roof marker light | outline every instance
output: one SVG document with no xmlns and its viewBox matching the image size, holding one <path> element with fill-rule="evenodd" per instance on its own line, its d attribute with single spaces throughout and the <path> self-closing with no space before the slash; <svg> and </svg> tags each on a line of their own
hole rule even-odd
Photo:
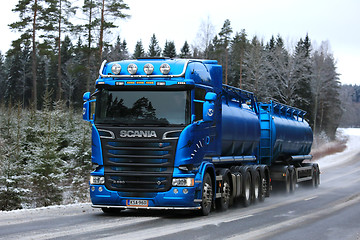
<svg viewBox="0 0 360 240">
<path fill-rule="evenodd" d="M 136 74 L 138 69 L 137 65 L 136 65 L 132 63 L 128 65 L 127 70 L 127 71 L 132 75 Z"/>
<path fill-rule="evenodd" d="M 111 70 L 114 75 L 118 75 L 121 71 L 121 67 L 120 64 L 118 64 L 116 63 L 112 65 Z"/>
<path fill-rule="evenodd" d="M 145 65 L 143 69 L 144 71 L 147 75 L 151 75 L 152 74 L 154 70 L 154 66 L 152 64 L 148 63 L 146 64 Z"/>
<path fill-rule="evenodd" d="M 165 75 L 169 74 L 170 70 L 170 68 L 169 64 L 165 63 L 163 63 L 160 67 L 160 72 Z"/>
</svg>

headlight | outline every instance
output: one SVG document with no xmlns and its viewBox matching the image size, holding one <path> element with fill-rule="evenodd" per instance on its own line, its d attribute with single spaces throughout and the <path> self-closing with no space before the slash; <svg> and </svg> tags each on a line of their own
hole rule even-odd
<svg viewBox="0 0 360 240">
<path fill-rule="evenodd" d="M 90 176 L 90 184 L 95 185 L 101 185 L 105 184 L 105 178 L 102 176 Z"/>
<path fill-rule="evenodd" d="M 129 64 L 127 68 L 128 72 L 132 75 L 136 74 L 138 69 L 137 67 L 138 66 L 132 63 L 130 64 Z"/>
<path fill-rule="evenodd" d="M 193 187 L 194 185 L 194 178 L 173 178 L 172 183 L 173 186 L 182 187 Z"/>
<path fill-rule="evenodd" d="M 169 74 L 170 70 L 170 68 L 169 64 L 165 63 L 163 63 L 160 67 L 160 72 L 165 75 Z"/>
<path fill-rule="evenodd" d="M 118 64 L 116 63 L 112 65 L 111 70 L 114 75 L 118 75 L 121 71 L 121 66 Z"/>
<path fill-rule="evenodd" d="M 147 64 L 146 63 L 144 67 L 144 71 L 147 75 L 151 75 L 153 73 L 154 67 L 152 64 L 148 63 Z"/>
</svg>

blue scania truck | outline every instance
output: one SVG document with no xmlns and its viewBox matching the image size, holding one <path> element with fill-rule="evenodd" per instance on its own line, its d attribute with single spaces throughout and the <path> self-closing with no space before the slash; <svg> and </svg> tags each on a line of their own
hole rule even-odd
<svg viewBox="0 0 360 240">
<path fill-rule="evenodd" d="M 309 162 L 313 136 L 311 128 L 304 119 L 305 111 L 275 102 L 259 103 L 253 93 L 222 84 L 222 68 L 215 60 L 192 60 L 159 58 L 145 59 L 127 60 L 108 63 L 104 61 L 100 69 L 94 93 L 88 92 L 84 94 L 83 118 L 92 124 L 92 161 L 94 169 L 90 177 L 90 194 L 93 207 L 100 208 L 106 213 L 119 211 L 123 209 L 173 209 L 196 210 L 203 215 L 208 215 L 213 208 L 226 210 L 234 201 L 240 201 L 245 206 L 269 196 L 273 185 L 277 185 L 287 192 L 294 192 L 298 183 L 316 187 L 320 184 L 319 168 L 317 164 Z"/>
</svg>

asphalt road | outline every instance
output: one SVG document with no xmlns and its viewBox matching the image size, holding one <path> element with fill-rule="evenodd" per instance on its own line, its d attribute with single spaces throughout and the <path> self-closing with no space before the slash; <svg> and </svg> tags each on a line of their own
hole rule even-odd
<svg viewBox="0 0 360 240">
<path fill-rule="evenodd" d="M 339 164 L 326 165 L 326 159 L 320 160 L 321 176 L 321 185 L 316 189 L 310 189 L 298 186 L 294 195 L 273 194 L 262 203 L 258 203 L 245 208 L 241 206 L 234 206 L 225 212 L 215 211 L 206 217 L 199 217 L 190 212 L 162 211 L 138 211 L 126 210 L 115 216 L 104 215 L 100 210 L 91 208 L 89 204 L 83 204 L 14 211 L 10 212 L 0 212 L 0 239 L 121 239 L 246 239 L 318 239 L 352 239 L 360 239 L 360 149 L 354 148 L 332 157 L 331 162 L 339 158 Z M 357 141 L 356 146 L 360 141 L 360 137 L 350 140 Z"/>
</svg>

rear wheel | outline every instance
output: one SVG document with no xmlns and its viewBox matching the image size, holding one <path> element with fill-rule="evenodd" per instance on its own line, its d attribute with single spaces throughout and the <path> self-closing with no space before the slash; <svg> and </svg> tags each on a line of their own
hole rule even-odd
<svg viewBox="0 0 360 240">
<path fill-rule="evenodd" d="M 242 173 L 243 179 L 242 178 L 243 185 L 242 202 L 244 207 L 246 207 L 250 205 L 251 201 L 251 177 L 250 173 L 247 169 Z"/>
<path fill-rule="evenodd" d="M 212 181 L 210 176 L 209 173 L 206 173 L 203 180 L 202 193 L 201 211 L 201 215 L 206 216 L 210 213 L 212 205 L 213 196 L 213 192 Z"/>
<path fill-rule="evenodd" d="M 317 164 L 315 170 L 316 171 L 315 174 L 315 187 L 317 188 L 320 184 L 320 170 Z"/>
<path fill-rule="evenodd" d="M 291 177 L 289 169 L 288 171 L 287 169 L 286 173 L 284 185 L 284 190 L 286 194 L 289 194 L 291 189 Z"/>
<path fill-rule="evenodd" d="M 295 169 L 291 169 L 290 174 L 290 193 L 294 193 L 295 192 L 297 180 L 296 175 Z"/>
<path fill-rule="evenodd" d="M 231 188 L 230 181 L 228 175 L 224 175 L 223 178 L 223 182 L 221 191 L 222 195 L 221 198 L 216 199 L 216 207 L 219 209 L 223 210 L 227 210 L 229 207 L 231 195 Z"/>
<path fill-rule="evenodd" d="M 253 171 L 252 186 L 252 198 L 253 202 L 254 202 L 259 199 L 262 194 L 262 188 L 260 175 L 258 171 L 256 170 Z"/>
</svg>

